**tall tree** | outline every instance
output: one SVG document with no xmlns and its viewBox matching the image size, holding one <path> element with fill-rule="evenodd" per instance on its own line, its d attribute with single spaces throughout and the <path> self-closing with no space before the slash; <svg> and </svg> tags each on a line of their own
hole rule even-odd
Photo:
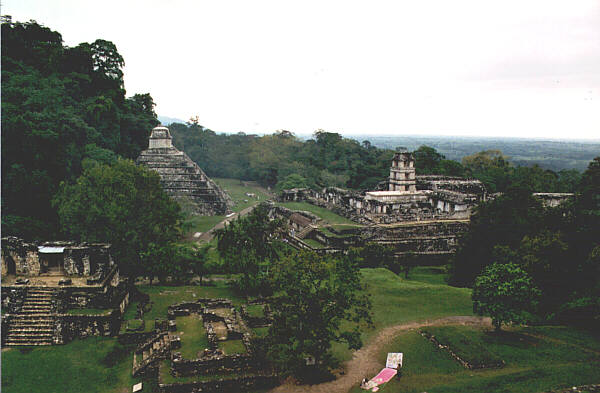
<svg viewBox="0 0 600 393">
<path fill-rule="evenodd" d="M 2 209 L 2 233 L 40 239 L 58 236 L 58 215 L 50 203 L 61 181 L 72 181 L 81 174 L 84 160 L 97 158 L 100 150 L 134 159 L 146 145 L 149 131 L 156 123 L 156 115 L 152 109 L 152 99 L 148 94 L 126 99 L 122 76 L 123 61 L 114 44 L 108 41 L 98 40 L 92 44 L 83 43 L 75 47 L 64 47 L 60 34 L 31 21 L 26 23 L 2 23 Z M 106 159 L 111 154 L 100 154 Z"/>
<path fill-rule="evenodd" d="M 269 218 L 269 210 L 266 204 L 259 204 L 250 214 L 232 221 L 223 228 L 216 231 L 217 247 L 220 257 L 224 260 L 226 268 L 231 272 L 242 274 L 237 283 L 238 289 L 244 293 L 253 293 L 269 290 L 266 285 L 266 276 L 270 263 L 278 258 L 277 248 L 273 241 L 282 225 L 281 220 Z"/>
<path fill-rule="evenodd" d="M 370 304 L 362 291 L 359 266 L 349 258 L 336 258 L 308 252 L 301 252 L 283 258 L 275 264 L 271 271 L 272 282 L 275 288 L 275 293 L 272 300 L 273 324 L 269 332 L 269 354 L 271 358 L 280 369 L 300 377 L 315 373 L 313 369 L 326 370 L 331 364 L 331 343 L 335 341 L 345 341 L 353 350 L 361 347 L 359 325 L 371 325 Z"/>
<path fill-rule="evenodd" d="M 480 315 L 489 315 L 496 330 L 500 330 L 503 323 L 522 324 L 528 322 L 532 317 L 540 292 L 534 285 L 528 274 L 517 265 L 512 263 L 502 264 L 495 263 L 485 268 L 475 281 L 472 295 L 474 312 Z"/>
<path fill-rule="evenodd" d="M 66 235 L 77 240 L 95 242 L 108 242 L 112 244 L 115 257 L 123 272 L 133 276 L 145 274 L 157 266 L 148 266 L 156 261 L 167 262 L 171 253 L 171 243 L 179 236 L 179 206 L 164 193 L 157 173 L 135 165 L 132 161 L 119 159 L 112 165 L 97 164 L 87 168 L 74 184 L 62 183 L 54 202 L 59 214 L 61 228 Z"/>
</svg>

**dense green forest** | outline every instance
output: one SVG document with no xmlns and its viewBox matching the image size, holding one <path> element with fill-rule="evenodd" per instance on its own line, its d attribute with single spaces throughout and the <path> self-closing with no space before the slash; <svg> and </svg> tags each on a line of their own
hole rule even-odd
<svg viewBox="0 0 600 393">
<path fill-rule="evenodd" d="M 58 215 L 51 202 L 61 181 L 73 182 L 82 172 L 83 168 L 93 162 L 110 163 L 118 157 L 135 158 L 146 145 L 149 132 L 157 123 L 152 97 L 148 94 L 139 94 L 126 98 L 123 86 L 123 59 L 112 42 L 99 39 L 92 43 L 82 43 L 74 47 L 64 46 L 61 35 L 32 21 L 25 23 L 2 23 L 2 40 L 2 232 L 32 238 L 56 237 L 58 230 Z"/>
<path fill-rule="evenodd" d="M 313 138 L 303 141 L 288 131 L 280 131 L 272 135 L 219 134 L 196 123 L 183 124 L 174 122 L 170 127 L 176 147 L 185 151 L 211 176 L 256 180 L 266 186 L 282 189 L 297 187 L 312 187 L 335 186 L 360 190 L 373 189 L 389 175 L 389 166 L 394 150 L 376 148 L 368 139 L 360 143 L 354 139 L 344 138 L 340 134 L 319 130 L 314 133 Z M 417 174 L 432 174 L 473 177 L 481 180 L 491 193 L 506 191 L 509 185 L 518 183 L 527 185 L 535 192 L 572 192 L 579 181 L 580 173 L 574 169 L 555 172 L 536 165 L 528 166 L 515 166 L 500 150 L 487 150 L 463 157 L 462 162 L 448 159 L 431 146 L 421 146 L 415 150 Z"/>
<path fill-rule="evenodd" d="M 600 157 L 596 157 L 589 165 L 577 186 L 575 198 L 567 203 L 555 208 L 545 208 L 540 201 L 531 195 L 531 189 L 521 184 L 512 184 L 502 196 L 479 205 L 472 216 L 469 231 L 460 239 L 459 248 L 452 265 L 452 284 L 470 287 L 485 267 L 494 264 L 516 264 L 532 277 L 532 281 L 541 293 L 537 314 L 539 318 L 599 327 L 600 323 L 600 227 Z"/>
</svg>

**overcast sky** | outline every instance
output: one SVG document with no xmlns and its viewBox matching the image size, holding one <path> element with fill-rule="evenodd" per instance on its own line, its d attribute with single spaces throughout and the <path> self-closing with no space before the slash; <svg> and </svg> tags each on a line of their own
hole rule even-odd
<svg viewBox="0 0 600 393">
<path fill-rule="evenodd" d="M 216 131 L 260 133 L 284 129 L 299 133 L 310 133 L 319 128 L 346 134 L 400 135 L 410 134 L 600 139 L 600 0 L 556 1 L 446 1 L 256 1 L 163 1 L 2 0 L 2 14 L 12 15 L 14 21 L 34 20 L 61 33 L 67 46 L 100 38 L 113 41 L 125 60 L 125 85 L 128 95 L 150 92 L 155 101 L 157 114 L 185 119 L 198 114 L 201 124 Z"/>
</svg>

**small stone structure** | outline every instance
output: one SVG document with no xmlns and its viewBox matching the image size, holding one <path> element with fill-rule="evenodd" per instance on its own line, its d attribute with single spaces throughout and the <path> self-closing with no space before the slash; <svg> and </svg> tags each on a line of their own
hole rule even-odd
<svg viewBox="0 0 600 393">
<path fill-rule="evenodd" d="M 533 196 L 539 199 L 545 207 L 556 207 L 575 197 L 573 193 L 534 193 Z"/>
<path fill-rule="evenodd" d="M 100 244 L 65 242 L 27 242 L 15 237 L 4 237 L 2 241 L 1 254 L 2 276 L 2 345 L 40 345 L 61 344 L 78 337 L 86 337 L 92 335 L 114 335 L 118 333 L 122 313 L 129 300 L 126 284 L 120 280 L 118 268 L 112 258 L 109 244 Z M 90 315 L 73 314 L 68 311 L 78 309 L 98 309 L 97 313 Z"/>
<path fill-rule="evenodd" d="M 165 191 L 182 205 L 185 209 L 189 208 L 194 214 L 203 215 L 224 215 L 231 212 L 233 202 L 227 194 L 203 172 L 201 168 L 184 153 L 175 148 L 172 144 L 172 138 L 168 128 L 160 126 L 152 130 L 149 141 L 149 148 L 141 153 L 136 162 L 156 171 L 161 176 L 161 184 Z"/>
<path fill-rule="evenodd" d="M 192 302 L 183 302 L 171 305 L 167 310 L 168 323 L 157 322 L 152 336 L 136 348 L 134 355 L 132 373 L 134 377 L 143 375 L 148 376 L 155 375 L 158 379 L 158 386 L 161 392 L 173 392 L 222 391 L 230 389 L 237 391 L 274 386 L 278 381 L 278 377 L 254 352 L 254 345 L 244 312 L 238 313 L 229 299 L 200 298 Z M 176 317 L 190 315 L 198 314 L 206 331 L 209 346 L 194 359 L 184 359 L 177 350 L 181 345 L 181 339 L 170 331 L 172 326 L 176 328 Z M 246 350 L 244 353 L 226 354 L 218 346 L 223 340 L 241 340 Z M 225 337 L 218 337 L 213 326 L 217 324 L 223 325 L 226 330 Z M 165 382 L 161 376 L 170 373 L 176 382 Z M 259 321 L 262 326 L 269 321 Z"/>
</svg>

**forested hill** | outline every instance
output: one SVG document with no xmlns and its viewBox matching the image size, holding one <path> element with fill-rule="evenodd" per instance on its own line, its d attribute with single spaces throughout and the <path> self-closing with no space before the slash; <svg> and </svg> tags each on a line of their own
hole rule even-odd
<svg viewBox="0 0 600 393">
<path fill-rule="evenodd" d="M 92 43 L 82 43 L 74 47 L 64 46 L 61 35 L 32 21 L 25 23 L 2 23 L 2 32 L 2 111 L 1 115 L 2 137 L 2 234 L 17 234 L 28 238 L 37 237 L 56 236 L 57 216 L 51 201 L 61 181 L 72 181 L 81 174 L 83 166 L 94 161 L 105 163 L 114 161 L 116 157 L 135 158 L 146 145 L 149 132 L 157 123 L 152 97 L 148 94 L 137 94 L 127 99 L 123 85 L 123 59 L 112 42 L 99 39 Z"/>
<path fill-rule="evenodd" d="M 377 148 L 368 139 L 361 142 L 343 137 L 339 134 L 318 130 L 311 139 L 301 140 L 288 131 L 281 131 L 272 135 L 218 134 L 198 124 L 172 123 L 170 127 L 176 147 L 185 151 L 211 176 L 257 180 L 264 185 L 281 189 L 297 187 L 311 187 L 334 186 L 356 189 L 372 189 L 387 178 L 393 150 Z M 521 184 L 536 192 L 573 192 L 581 176 L 577 170 L 563 170 L 556 172 L 536 166 L 515 166 L 500 150 L 485 150 L 463 157 L 461 162 L 448 159 L 432 147 L 423 145 L 414 150 L 417 174 L 432 174 L 473 177 L 481 180 L 491 192 L 503 192 L 512 184 Z"/>
<path fill-rule="evenodd" d="M 218 134 L 197 124 L 172 123 L 170 127 L 175 146 L 184 151 L 206 171 L 209 176 L 236 178 L 259 181 L 266 186 L 282 188 L 327 186 L 335 186 L 362 189 L 371 189 L 388 176 L 393 151 L 388 149 L 378 149 L 368 143 L 360 143 L 352 139 L 347 139 L 336 133 L 317 131 L 312 140 L 302 141 L 286 130 L 269 135 L 260 136 L 241 133 L 235 134 Z"/>
</svg>

